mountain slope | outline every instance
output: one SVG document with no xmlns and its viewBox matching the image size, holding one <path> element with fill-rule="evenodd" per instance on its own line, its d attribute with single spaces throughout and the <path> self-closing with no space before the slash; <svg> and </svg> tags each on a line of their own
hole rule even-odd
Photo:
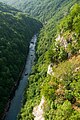
<svg viewBox="0 0 80 120">
<path fill-rule="evenodd" d="M 25 91 L 23 105 L 19 116 L 18 117 L 19 120 L 25 120 L 25 119 L 29 120 L 33 120 L 38 114 L 34 116 L 33 111 L 34 113 L 34 109 L 37 114 L 38 110 L 34 108 L 41 108 L 42 113 L 41 116 L 45 117 L 46 120 L 61 120 L 59 119 L 68 120 L 76 120 L 80 119 L 80 89 L 80 38 L 80 31 L 79 27 L 80 23 L 80 6 L 76 4 L 74 7 L 71 6 L 75 4 L 73 3 L 80 3 L 80 0 L 53 0 L 55 1 L 47 0 L 43 1 L 37 0 L 36 2 L 31 0 L 31 2 L 30 3 L 26 5 L 26 0 L 25 2 L 25 8 L 24 5 L 24 1 L 19 1 L 14 4 L 15 6 L 24 11 L 28 11 L 29 15 L 35 16 L 43 22 L 46 23 L 40 33 L 37 44 L 36 51 L 37 55 L 36 62 L 35 66 L 33 66 L 33 70 L 29 78 L 29 82 L 28 86 Z M 43 106 L 39 106 L 42 100 L 43 97 L 44 101 Z M 26 7 L 28 5 L 30 6 L 30 10 L 29 7 Z M 47 8 L 49 4 L 50 2 L 50 6 Z M 44 22 L 47 20 L 49 22 Z"/>
<path fill-rule="evenodd" d="M 38 120 L 39 116 L 37 115 L 40 115 L 39 112 L 44 110 L 43 118 L 44 116 L 46 120 L 79 120 L 80 118 L 80 69 L 80 31 L 79 27 L 80 23 L 80 5 L 76 4 L 70 9 L 70 13 L 66 16 L 60 21 L 57 22 L 59 22 L 58 27 L 54 28 L 53 24 L 54 22 L 54 18 L 51 19 L 46 26 L 45 25 L 42 31 L 41 31 L 39 36 L 36 51 L 37 49 L 37 60 L 35 66 L 33 66 L 33 70 L 29 78 L 29 83 L 28 87 L 25 92 L 24 97 L 23 106 L 19 115 L 18 118 L 20 120 L 28 119 L 31 120 L 35 119 L 36 116 L 38 116 L 37 120 Z M 43 97 L 44 98 L 44 102 L 40 110 L 39 107 Z"/>
<path fill-rule="evenodd" d="M 1 114 L 4 110 L 4 108 L 8 100 L 12 98 L 12 94 L 15 88 L 16 86 L 17 88 L 17 83 L 19 79 L 22 70 L 23 70 L 26 58 L 26 56 L 28 52 L 28 47 L 31 39 L 35 33 L 39 31 L 39 30 L 42 25 L 40 22 L 27 16 L 27 15 L 22 13 L 15 9 L 1 3 L 0 4 L 0 116 L 1 118 Z"/>
<path fill-rule="evenodd" d="M 43 22 L 47 23 L 45 22 L 47 21 L 54 16 L 55 18 L 56 16 L 56 15 L 60 14 L 62 18 L 67 12 L 68 12 L 70 7 L 76 3 L 80 2 L 79 0 L 43 0 L 45 1 L 41 0 L 22 0 L 24 1 L 20 0 L 9 0 L 11 1 L 7 0 L 3 0 L 8 4 L 14 6 L 16 8 L 26 12 L 30 15 L 37 18 Z M 0 1 L 4 2 L 2 0 Z"/>
</svg>

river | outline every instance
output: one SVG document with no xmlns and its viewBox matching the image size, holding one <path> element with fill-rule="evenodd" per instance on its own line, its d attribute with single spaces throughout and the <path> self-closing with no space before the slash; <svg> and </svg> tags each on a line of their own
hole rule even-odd
<svg viewBox="0 0 80 120">
<path fill-rule="evenodd" d="M 29 52 L 27 58 L 24 70 L 22 74 L 22 76 L 18 87 L 15 93 L 15 95 L 11 102 L 11 104 L 9 110 L 6 115 L 5 120 L 17 120 L 17 116 L 21 109 L 23 96 L 24 95 L 24 91 L 28 81 L 29 74 L 31 73 L 31 69 L 34 63 L 35 57 L 35 47 L 37 39 L 37 37 L 35 34 L 30 43 L 29 49 Z"/>
</svg>

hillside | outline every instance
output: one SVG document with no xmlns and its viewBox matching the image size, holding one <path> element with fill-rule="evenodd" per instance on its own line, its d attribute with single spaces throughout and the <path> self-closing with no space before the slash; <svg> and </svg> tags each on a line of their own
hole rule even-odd
<svg viewBox="0 0 80 120">
<path fill-rule="evenodd" d="M 67 14 L 71 6 L 75 4 L 75 3 L 79 3 L 80 1 L 78 0 L 0 0 L 0 1 L 4 2 L 3 1 L 10 5 L 14 6 L 16 8 L 28 13 L 30 15 L 37 18 L 41 21 L 45 23 L 51 18 L 53 17 L 56 18 L 56 15 L 58 20 L 59 18 L 57 17 L 60 17 L 60 18 Z"/>
<path fill-rule="evenodd" d="M 15 9 L 16 10 L 10 10 L 8 14 L 9 14 L 10 18 L 6 17 L 8 19 L 6 19 L 12 27 L 13 28 L 9 27 L 10 31 L 7 33 L 4 30 L 6 36 L 7 36 L 7 39 L 11 38 L 8 43 L 8 47 L 4 47 L 1 48 L 3 53 L 5 53 L 6 59 L 2 56 L 1 66 L 3 71 L 1 74 L 3 78 L 4 82 L 3 87 L 5 86 L 13 85 L 7 90 L 7 86 L 6 91 L 11 89 L 16 80 L 19 70 L 21 71 L 23 67 L 24 61 L 23 63 L 24 57 L 26 53 L 24 52 L 26 48 L 27 44 L 34 33 L 34 27 L 36 31 L 37 30 L 35 26 L 36 23 L 36 26 L 41 26 L 40 22 L 36 21 L 31 18 L 28 17 L 32 16 L 38 19 L 42 22 L 44 23 L 44 25 L 39 34 L 37 43 L 36 48 L 36 59 L 35 64 L 32 69 L 31 75 L 29 77 L 28 85 L 26 88 L 24 95 L 23 105 L 21 110 L 18 116 L 18 120 L 80 120 L 80 0 L 43 0 L 45 1 L 39 0 L 14 0 L 16 1 L 10 0 L 3 0 L 8 4 L 13 6 L 16 8 L 20 9 L 20 10 L 28 13 L 28 14 L 26 21 L 24 19 L 26 14 L 25 13 L 23 14 Z M 1 87 L 2 92 L 0 93 L 4 92 L 4 94 L 1 94 L 3 101 L 0 106 L 4 104 L 6 100 L 6 97 L 2 96 L 7 94 L 6 93 Z M 11 16 L 15 19 L 12 19 L 12 20 L 16 19 L 17 23 L 13 25 L 11 21 Z M 17 42 L 13 39 L 11 30 L 13 31 Z M 19 54 L 12 49 L 16 48 L 19 50 Z M 14 40 L 17 45 L 13 44 L 12 40 Z M 3 51 L 7 48 L 8 48 L 8 51 L 4 52 Z M 30 31 L 26 34 L 26 29 Z M 6 84 L 4 78 L 5 79 L 8 79 Z M 6 65 L 6 61 L 12 65 L 7 64 Z M 27 38 L 27 42 L 25 42 L 25 38 Z M 4 10 L 0 13 L 5 13 Z M 5 30 L 3 25 L 2 29 Z M 10 53 L 7 56 L 6 53 Z M 28 40 L 28 35 L 30 36 Z M 11 81 L 9 81 L 11 76 Z M 5 46 L 5 42 L 4 41 L 4 46 Z M 5 63 L 6 69 L 4 66 Z M 9 9 L 13 9 L 15 8 L 11 8 Z M 4 24 L 5 26 L 5 22 L 3 22 Z M 13 58 L 11 57 L 13 54 Z M 31 22 L 28 24 L 26 23 Z M 7 73 L 4 72 L 7 71 Z M 15 28 L 16 30 L 13 29 Z"/>
<path fill-rule="evenodd" d="M 25 62 L 27 53 L 28 53 L 28 47 L 31 39 L 35 33 L 39 31 L 40 27 L 42 27 L 42 24 L 38 21 L 29 17 L 25 14 L 22 13 L 14 8 L 10 7 L 7 5 L 0 3 L 0 116 L 1 118 L 1 114 L 4 110 L 4 106 L 5 107 L 8 100 L 9 99 L 11 99 L 13 95 L 12 94 L 14 90 L 17 86 L 18 81 L 20 77 L 22 71 L 24 67 Z"/>
<path fill-rule="evenodd" d="M 20 113 L 18 117 L 19 120 L 25 120 L 23 119 L 32 120 L 39 120 L 37 119 L 41 118 L 41 120 L 79 120 L 80 118 L 80 26 L 80 5 L 76 4 L 69 10 L 69 12 L 62 20 L 58 20 L 58 26 L 55 20 L 55 24 L 56 23 L 54 26 L 54 18 L 51 19 L 44 27 L 41 31 L 38 40 L 36 50 L 37 58 L 36 63 L 33 67 L 32 73 L 31 74 L 29 78 L 29 81 L 28 88 L 26 88 L 24 96 L 23 106 Z"/>
</svg>

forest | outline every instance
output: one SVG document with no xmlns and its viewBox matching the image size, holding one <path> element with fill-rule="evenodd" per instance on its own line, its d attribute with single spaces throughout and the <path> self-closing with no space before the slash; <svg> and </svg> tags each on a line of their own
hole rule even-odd
<svg viewBox="0 0 80 120">
<path fill-rule="evenodd" d="M 35 33 L 37 33 L 42 25 L 40 22 L 27 16 L 28 15 L 21 12 L 20 11 L 10 7 L 4 4 L 0 3 L 0 115 L 1 117 L 1 113 L 5 110 L 4 109 L 8 100 L 12 98 L 12 93 L 14 90 L 15 89 L 14 86 L 16 87 L 17 83 L 20 78 L 21 73 L 24 67 L 26 58 L 27 56 L 29 44 L 31 39 Z"/>
<path fill-rule="evenodd" d="M 23 106 L 20 113 L 18 117 L 19 120 L 34 120 L 33 110 L 35 106 L 39 105 L 39 104 L 43 95 L 45 99 L 44 108 L 44 112 L 43 117 L 44 115 L 45 120 L 79 120 L 80 118 L 80 89 L 79 91 L 80 85 L 80 28 L 79 30 L 80 22 L 80 5 L 76 4 L 75 5 L 71 7 L 68 14 L 61 19 L 58 20 L 58 26 L 57 24 L 54 18 L 53 18 L 49 20 L 48 24 L 43 27 L 39 35 L 36 50 L 36 54 L 37 58 L 36 63 L 33 67 L 32 72 L 29 78 L 28 88 L 26 88 L 24 96 Z M 48 66 L 51 65 L 53 72 L 49 73 L 48 72 Z M 55 21 L 55 26 L 54 24 Z"/>
<path fill-rule="evenodd" d="M 26 55 L 28 52 L 28 48 L 30 40 L 35 33 L 40 30 L 36 46 L 36 57 L 35 64 L 33 65 L 31 73 L 28 79 L 28 84 L 24 92 L 24 98 L 22 103 L 22 107 L 20 112 L 18 115 L 18 120 L 39 120 L 39 117 L 42 117 L 41 120 L 80 120 L 80 0 L 43 0 L 45 1 L 39 0 L 26 0 L 20 1 L 16 0 L 14 1 L 4 0 L 3 2 L 13 6 L 13 7 L 1 3 L 0 12 L 0 17 L 1 15 L 0 22 L 0 57 L 1 55 L 0 62 L 0 89 L 0 112 L 3 112 L 3 108 L 10 96 L 10 91 L 15 84 L 19 77 L 19 75 L 23 68 L 25 63 Z M 38 116 L 38 118 L 34 115 L 34 111 L 36 111 L 36 114 L 39 114 L 38 108 L 40 107 L 42 99 L 44 102 L 41 108 L 42 116 Z M 43 28 L 42 26 L 43 23 Z"/>
<path fill-rule="evenodd" d="M 53 19 L 59 19 L 63 17 L 63 16 L 69 12 L 69 10 L 71 7 L 72 6 L 76 3 L 80 3 L 80 0 L 43 0 L 45 1 L 41 0 L 3 0 L 3 1 L 8 4 L 13 6 L 14 7 L 19 9 L 23 11 L 23 12 L 27 12 L 28 14 L 29 15 L 38 19 L 45 24 L 49 21 L 48 20 L 52 18 L 53 16 Z M 0 0 L 1 2 L 2 0 Z"/>
</svg>

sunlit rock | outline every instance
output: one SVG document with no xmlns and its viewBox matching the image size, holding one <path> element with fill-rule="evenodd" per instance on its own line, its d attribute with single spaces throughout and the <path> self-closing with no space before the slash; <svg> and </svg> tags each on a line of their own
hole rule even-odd
<svg viewBox="0 0 80 120">
<path fill-rule="evenodd" d="M 47 74 L 52 75 L 54 75 L 53 68 L 52 70 L 53 64 L 50 64 L 48 67 L 48 69 Z"/>
<path fill-rule="evenodd" d="M 45 100 L 44 96 L 43 95 L 40 103 L 38 106 L 34 107 L 32 115 L 33 114 L 35 116 L 34 120 L 45 120 L 43 116 L 44 111 L 43 111 Z"/>
<path fill-rule="evenodd" d="M 59 41 L 61 46 L 65 46 L 63 47 L 66 48 L 68 44 L 66 40 L 65 40 L 63 36 L 61 37 L 59 34 L 58 37 L 57 36 L 56 41 Z"/>
</svg>

